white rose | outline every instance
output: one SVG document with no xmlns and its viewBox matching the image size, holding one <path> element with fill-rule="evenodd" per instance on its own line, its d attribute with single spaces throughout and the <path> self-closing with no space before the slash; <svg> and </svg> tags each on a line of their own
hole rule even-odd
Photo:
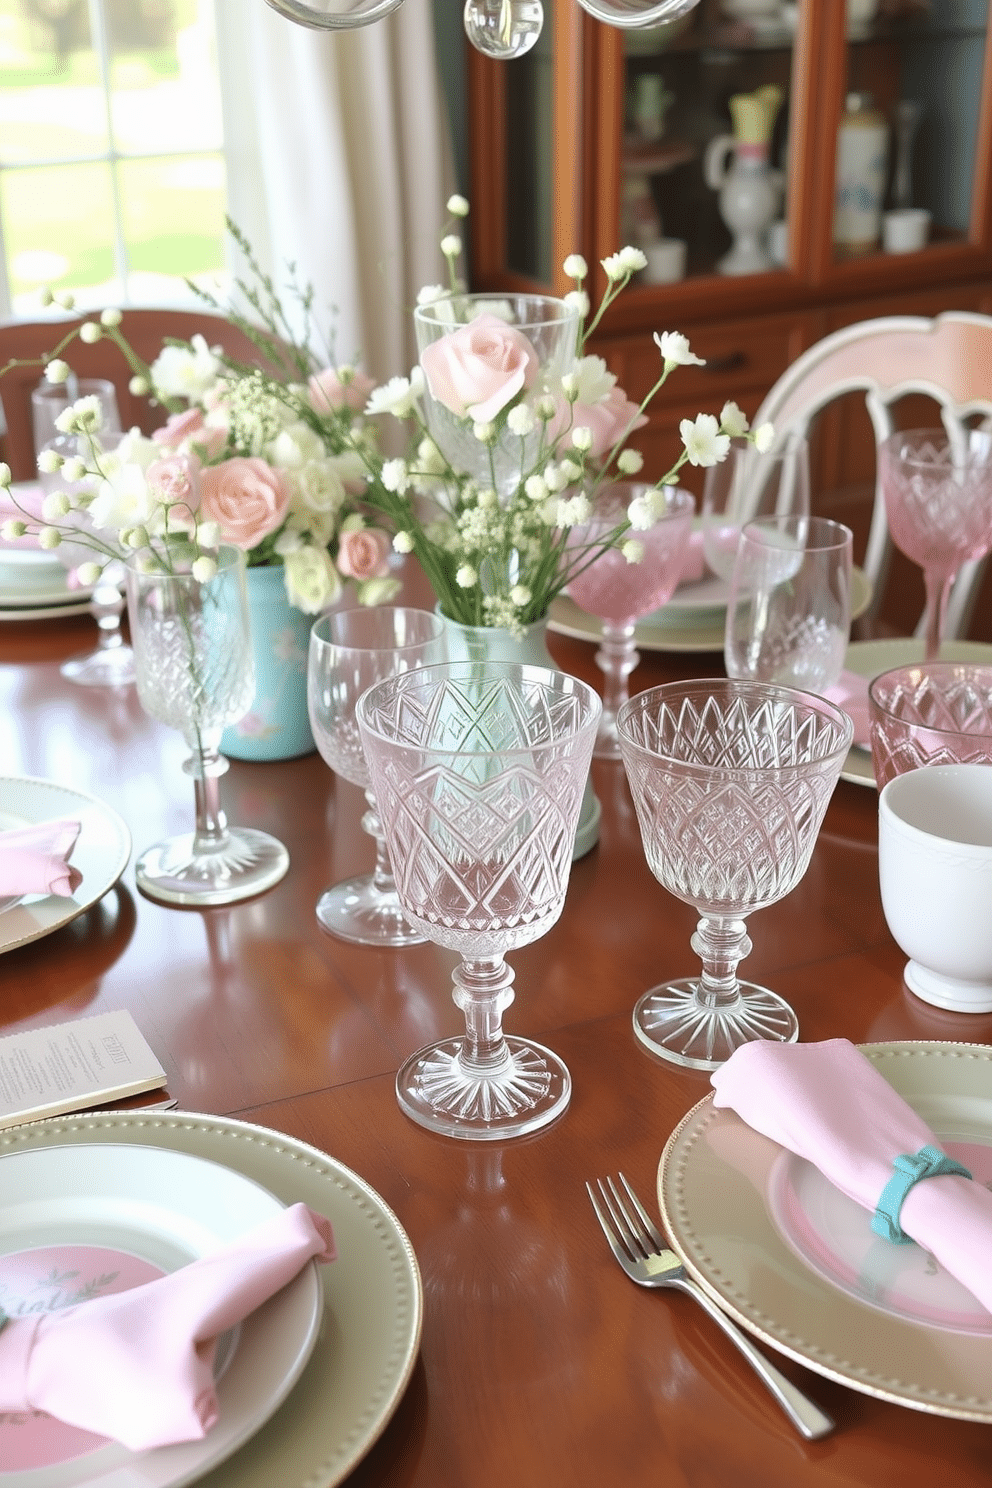
<svg viewBox="0 0 992 1488">
<path fill-rule="evenodd" d="M 338 599 L 343 588 L 340 576 L 325 548 L 306 545 L 284 557 L 284 577 L 287 596 L 291 604 L 305 613 L 316 614 Z"/>
</svg>

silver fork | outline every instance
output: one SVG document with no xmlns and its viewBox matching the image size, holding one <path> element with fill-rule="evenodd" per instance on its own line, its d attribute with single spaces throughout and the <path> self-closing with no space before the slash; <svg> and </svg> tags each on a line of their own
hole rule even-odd
<svg viewBox="0 0 992 1488">
<path fill-rule="evenodd" d="M 638 1284 L 647 1287 L 673 1287 L 688 1293 L 707 1311 L 749 1363 L 802 1435 L 812 1441 L 834 1430 L 834 1422 L 767 1359 L 735 1323 L 686 1272 L 678 1255 L 666 1245 L 664 1238 L 650 1218 L 622 1171 L 617 1175 L 620 1187 L 612 1178 L 585 1184 L 594 1210 L 613 1253 L 626 1274 Z"/>
</svg>

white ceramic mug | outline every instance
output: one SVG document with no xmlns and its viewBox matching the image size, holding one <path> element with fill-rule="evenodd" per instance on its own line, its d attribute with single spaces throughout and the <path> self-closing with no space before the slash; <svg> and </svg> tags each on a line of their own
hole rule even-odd
<svg viewBox="0 0 992 1488">
<path fill-rule="evenodd" d="M 891 254 L 909 253 L 922 249 L 928 241 L 931 218 L 930 212 L 922 208 L 900 208 L 884 213 L 882 230 L 884 251 Z"/>
<path fill-rule="evenodd" d="M 673 238 L 663 238 L 644 245 L 643 250 L 647 259 L 647 265 L 642 274 L 643 282 L 656 284 L 676 282 L 685 277 L 686 267 L 687 245 L 684 240 Z"/>
<path fill-rule="evenodd" d="M 889 928 L 899 947 L 910 957 L 904 976 L 909 989 L 926 1003 L 954 1012 L 987 1013 L 992 1011 L 992 765 L 961 765 L 929 766 L 897 775 L 884 787 L 879 800 L 879 868 L 882 905 Z"/>
</svg>

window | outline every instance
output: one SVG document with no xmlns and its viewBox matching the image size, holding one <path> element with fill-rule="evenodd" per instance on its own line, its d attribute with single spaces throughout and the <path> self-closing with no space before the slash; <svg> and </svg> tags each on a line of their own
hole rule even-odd
<svg viewBox="0 0 992 1488">
<path fill-rule="evenodd" d="M 73 290 L 80 305 L 182 303 L 191 299 L 184 278 L 215 283 L 224 266 L 226 184 L 213 0 L 0 0 L 0 314 L 34 314 L 43 285 Z"/>
</svg>

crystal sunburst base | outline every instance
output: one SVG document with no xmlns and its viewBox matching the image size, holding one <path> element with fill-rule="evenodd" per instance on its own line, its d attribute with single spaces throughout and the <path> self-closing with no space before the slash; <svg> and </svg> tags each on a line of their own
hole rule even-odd
<svg viewBox="0 0 992 1488">
<path fill-rule="evenodd" d="M 739 996 L 727 1005 L 715 1006 L 701 995 L 699 979 L 686 978 L 657 987 L 642 996 L 633 1010 L 634 1034 L 651 1053 L 684 1067 L 714 1071 L 742 1044 L 758 1040 L 794 1043 L 798 1038 L 798 1019 L 789 1005 L 775 993 L 749 982 L 738 982 Z"/>
<path fill-rule="evenodd" d="M 507 1057 L 496 1067 L 485 1071 L 469 1067 L 461 1058 L 467 1040 L 457 1037 L 430 1045 L 414 1053 L 399 1069 L 396 1082 L 398 1100 L 405 1113 L 423 1127 L 447 1136 L 473 1140 L 502 1140 L 538 1130 L 556 1119 L 568 1106 L 572 1085 L 567 1066 L 551 1051 L 538 1043 L 513 1037 L 503 1037 Z"/>
<path fill-rule="evenodd" d="M 404 916 L 395 890 L 384 892 L 377 887 L 374 875 L 364 875 L 336 884 L 322 894 L 316 905 L 316 917 L 322 928 L 339 939 L 368 946 L 396 947 L 423 944 L 425 936 L 413 928 Z"/>
<path fill-rule="evenodd" d="M 224 905 L 247 899 L 272 887 L 284 877 L 289 867 L 289 853 L 281 842 L 265 833 L 247 828 L 227 830 L 223 847 L 203 850 L 194 832 L 171 838 L 148 849 L 137 861 L 135 869 L 137 887 L 150 898 L 170 905 L 197 907 Z"/>
</svg>

